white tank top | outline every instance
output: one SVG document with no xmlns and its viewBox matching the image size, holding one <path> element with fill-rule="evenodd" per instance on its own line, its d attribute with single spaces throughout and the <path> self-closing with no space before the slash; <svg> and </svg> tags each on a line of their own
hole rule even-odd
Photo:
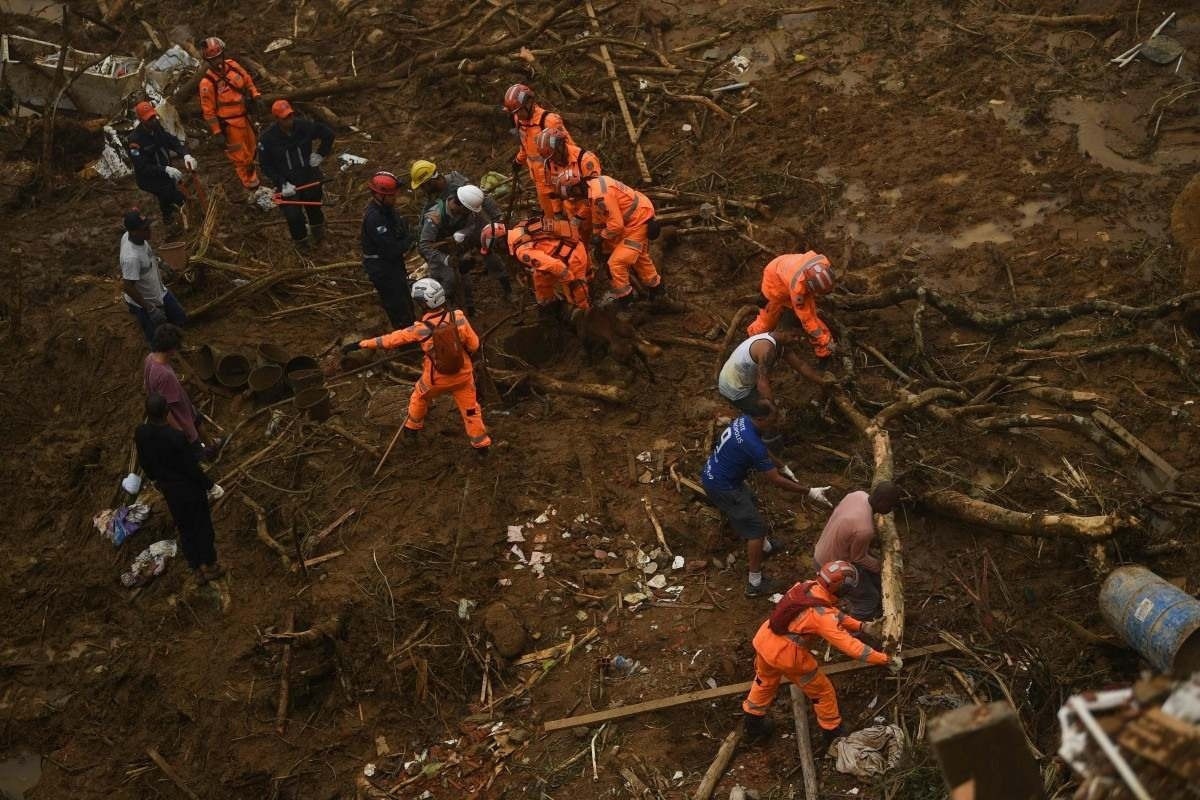
<svg viewBox="0 0 1200 800">
<path fill-rule="evenodd" d="M 757 366 L 751 355 L 751 347 L 759 340 L 768 340 L 778 348 L 778 344 L 771 333 L 763 333 L 749 337 L 736 348 L 722 367 L 718 382 L 720 394 L 730 400 L 739 400 L 750 394 L 757 382 Z"/>
</svg>

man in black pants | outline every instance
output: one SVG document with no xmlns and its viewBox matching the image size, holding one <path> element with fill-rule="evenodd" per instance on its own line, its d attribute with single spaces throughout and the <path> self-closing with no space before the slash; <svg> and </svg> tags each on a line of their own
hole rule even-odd
<svg viewBox="0 0 1200 800">
<path fill-rule="evenodd" d="M 183 206 L 186 199 L 178 187 L 184 176 L 179 169 L 171 165 L 172 156 L 182 157 L 185 169 L 190 172 L 196 171 L 197 163 L 184 141 L 174 136 L 163 127 L 154 106 L 148 100 L 136 103 L 135 110 L 139 123 L 129 135 L 126 145 L 138 187 L 154 195 L 159 204 L 163 224 L 171 223 L 177 210 Z"/>
<path fill-rule="evenodd" d="M 405 257 L 413 243 L 407 221 L 394 210 L 400 185 L 395 175 L 381 170 L 373 175 L 368 184 L 372 198 L 365 211 L 361 231 L 362 258 L 364 270 L 376 289 L 381 304 L 394 331 L 410 327 L 415 321 Z"/>
<path fill-rule="evenodd" d="M 153 392 L 146 398 L 145 409 L 148 421 L 138 426 L 135 433 L 136 448 L 141 466 L 163 495 L 177 528 L 183 553 L 199 584 L 220 578 L 225 573 L 218 563 L 209 502 L 224 493 L 201 469 L 196 453 L 182 432 L 168 424 L 168 403 L 162 395 Z"/>
<path fill-rule="evenodd" d="M 297 188 L 322 180 L 320 164 L 330 154 L 335 135 L 333 129 L 322 122 L 296 116 L 293 108 L 287 100 L 276 100 L 271 109 L 276 122 L 262 134 L 259 143 L 259 163 L 263 173 L 276 187 L 281 196 L 280 208 L 287 222 L 293 243 L 300 249 L 306 249 L 310 243 L 319 243 L 324 237 L 324 219 L 321 204 L 323 193 L 320 185 Z M 313 142 L 319 140 L 318 149 L 313 150 Z M 315 205 L 300 205 L 295 203 L 318 203 Z"/>
</svg>

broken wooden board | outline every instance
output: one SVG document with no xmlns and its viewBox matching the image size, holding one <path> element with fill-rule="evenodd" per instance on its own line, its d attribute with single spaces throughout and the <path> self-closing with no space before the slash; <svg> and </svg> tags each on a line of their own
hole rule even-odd
<svg viewBox="0 0 1200 800">
<path fill-rule="evenodd" d="M 1017 713 L 1010 704 L 1002 701 L 979 705 L 968 705 L 945 713 L 933 719 L 929 726 L 928 738 L 949 789 L 954 789 L 967 781 L 975 780 L 975 800 L 1034 800 L 1043 797 L 1041 773 L 1026 740 L 1024 731 Z"/>
<path fill-rule="evenodd" d="M 1185 780 L 1192 786 L 1200 785 L 1200 728 L 1164 713 L 1158 708 L 1152 708 L 1138 718 L 1127 724 L 1118 736 L 1117 741 L 1120 746 L 1154 763 Z"/>
<path fill-rule="evenodd" d="M 753 681 L 747 681 L 704 690 L 699 690 L 678 695 L 582 715 L 549 721 L 543 727 L 544 733 L 580 726 L 585 726 L 644 713 L 748 692 Z M 903 657 L 906 663 L 927 656 L 937 655 L 955 649 L 945 643 L 930 646 L 905 649 Z M 822 672 L 829 676 L 876 667 L 859 661 L 845 661 L 822 667 Z"/>
</svg>

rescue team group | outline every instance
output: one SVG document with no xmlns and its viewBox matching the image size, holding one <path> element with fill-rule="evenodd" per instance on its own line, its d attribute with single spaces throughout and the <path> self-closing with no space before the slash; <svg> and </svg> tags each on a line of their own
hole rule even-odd
<svg viewBox="0 0 1200 800">
<path fill-rule="evenodd" d="M 393 332 L 345 345 L 344 351 L 420 346 L 425 353 L 423 374 L 413 389 L 403 430 L 412 439 L 423 428 L 431 399 L 451 394 L 476 454 L 487 455 L 491 442 L 476 395 L 472 359 L 481 343 L 469 320 L 475 311 L 471 272 L 482 265 L 508 300 L 513 294 L 506 257 L 531 286 L 540 313 L 548 318 L 587 311 L 596 269 L 605 264 L 611 289 L 604 301 L 625 309 L 640 295 L 652 300 L 664 294 L 663 281 L 649 251 L 657 232 L 654 206 L 645 194 L 604 173 L 598 156 L 576 144 L 560 115 L 541 106 L 530 86 L 509 86 L 502 101 L 520 143 L 513 159 L 513 182 L 522 168 L 533 182 L 541 217 L 506 221 L 494 199 L 462 175 L 421 159 L 411 164 L 409 184 L 423 209 L 415 237 L 396 207 L 402 181 L 391 172 L 376 172 L 364 187 L 370 196 L 361 227 L 362 262 Z M 821 363 L 835 354 L 836 342 L 817 312 L 817 298 L 834 289 L 831 265 L 823 254 L 808 252 L 781 255 L 764 266 L 761 309 L 719 374 L 718 392 L 741 413 L 722 433 L 700 475 L 706 494 L 746 545 L 749 569 L 745 592 L 748 597 L 772 597 L 786 586 L 764 575 L 763 561 L 785 550 L 771 535 L 745 478 L 757 471 L 771 484 L 830 507 L 825 487 L 806 488 L 766 444 L 779 420 L 770 374 L 782 357 L 802 372 L 812 369 L 788 348 L 804 334 Z M 881 612 L 880 561 L 869 552 L 875 536 L 873 515 L 891 513 L 901 497 L 896 485 L 885 483 L 848 494 L 833 510 L 813 553 L 816 579 L 793 584 L 754 637 L 756 679 L 743 707 L 750 737 L 769 732 L 767 712 L 785 676 L 814 701 L 818 723 L 830 739 L 843 733 L 835 691 L 809 650 L 821 637 L 850 657 L 899 670 L 900 659 L 872 648 L 859 637 L 879 638 L 874 620 Z M 185 556 L 200 584 L 220 577 L 209 502 L 221 493 L 200 465 L 219 450 L 170 364 L 181 345 L 186 313 L 163 283 L 150 241 L 151 221 L 136 210 L 126 213 L 119 255 L 126 302 L 151 347 L 144 369 L 147 421 L 136 430 L 141 467 L 163 493 L 177 527 Z M 208 68 L 199 85 L 200 104 L 207 129 L 222 146 L 245 190 L 260 191 L 259 169 L 273 187 L 294 245 L 303 251 L 323 238 L 321 163 L 331 152 L 335 134 L 325 123 L 299 116 L 287 100 L 277 100 L 269 110 L 273 122 L 258 139 L 252 121 L 260 94 L 250 73 L 226 53 L 224 41 L 210 37 L 201 44 Z M 163 223 L 170 224 L 186 200 L 180 186 L 198 166 L 184 141 L 167 132 L 150 102 L 135 105 L 138 124 L 127 139 L 138 187 L 157 198 Z M 430 276 L 411 282 L 404 262 L 415 241 Z"/>
</svg>

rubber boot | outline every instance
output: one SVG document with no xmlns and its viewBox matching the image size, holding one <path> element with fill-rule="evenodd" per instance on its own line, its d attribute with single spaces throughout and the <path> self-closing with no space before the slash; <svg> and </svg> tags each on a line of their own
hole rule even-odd
<svg viewBox="0 0 1200 800">
<path fill-rule="evenodd" d="M 314 244 L 319 244 L 324 240 L 325 232 L 325 227 L 322 223 L 321 225 L 311 225 L 308 229 L 310 238 Z"/>
<path fill-rule="evenodd" d="M 417 442 L 419 431 L 407 427 L 402 428 L 404 437 L 407 442 L 413 443 Z"/>
<path fill-rule="evenodd" d="M 830 730 L 822 729 L 822 734 L 821 743 L 822 749 L 827 750 L 833 744 L 836 739 L 844 737 L 848 735 L 849 731 L 843 723 L 839 723 L 837 728 Z"/>
<path fill-rule="evenodd" d="M 512 302 L 512 284 L 510 278 L 507 276 L 503 276 L 499 278 L 499 282 L 503 298 L 507 304 Z"/>
<path fill-rule="evenodd" d="M 665 282 L 661 281 L 657 286 L 647 288 L 646 292 L 648 301 L 655 302 L 664 299 L 666 296 Z"/>
<path fill-rule="evenodd" d="M 751 714 L 744 714 L 744 735 L 747 741 L 750 742 L 761 740 L 768 738 L 774 732 L 774 722 L 769 716 L 759 716 Z"/>
<path fill-rule="evenodd" d="M 297 240 L 293 240 L 293 246 L 298 253 L 303 254 L 307 254 L 311 252 L 311 238 L 306 236 L 306 237 Z"/>
</svg>

